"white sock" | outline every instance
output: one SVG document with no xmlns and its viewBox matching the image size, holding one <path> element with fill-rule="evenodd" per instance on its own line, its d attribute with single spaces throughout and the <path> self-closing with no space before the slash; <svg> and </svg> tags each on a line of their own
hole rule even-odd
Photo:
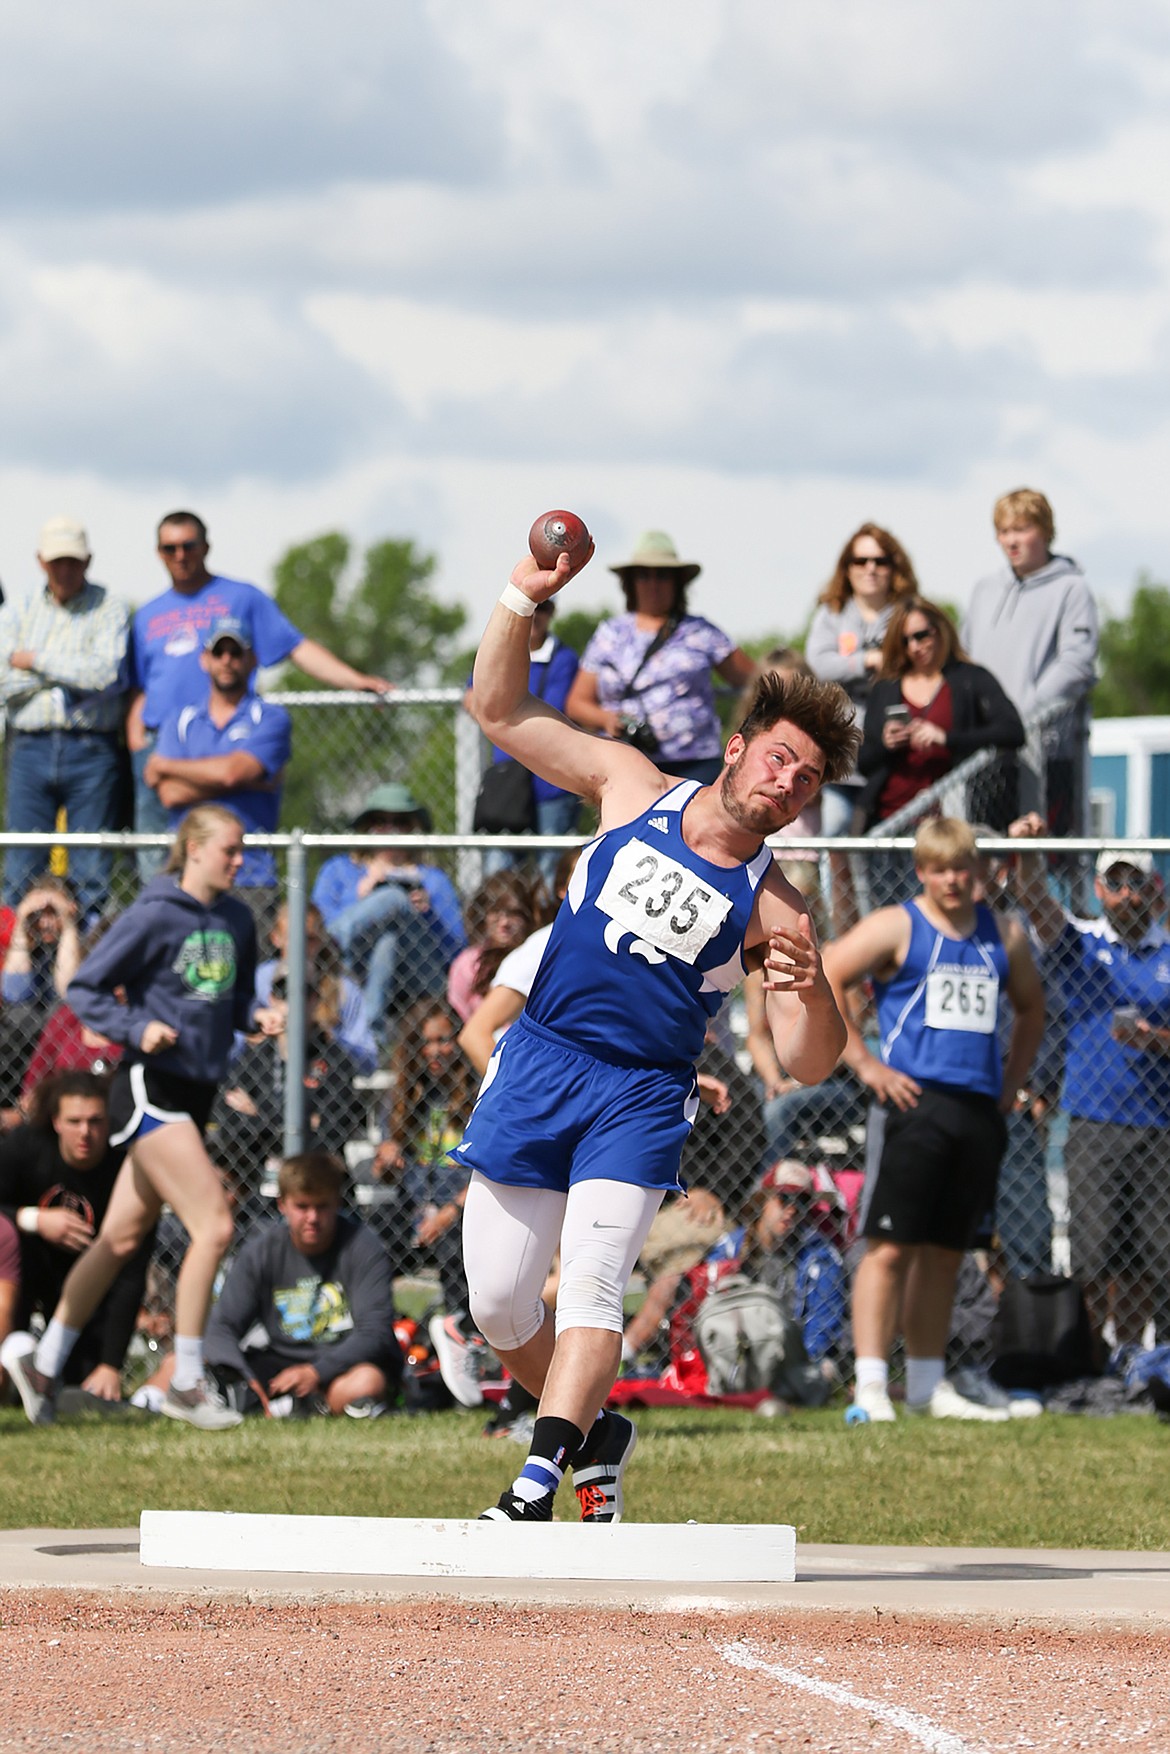
<svg viewBox="0 0 1170 1754">
<path fill-rule="evenodd" d="M 906 1363 L 906 1400 L 908 1406 L 922 1406 L 929 1402 L 936 1386 L 942 1381 L 944 1374 L 944 1362 L 942 1358 L 918 1358 L 908 1357 Z"/>
<path fill-rule="evenodd" d="M 34 1362 L 35 1368 L 44 1375 L 54 1379 L 59 1377 L 79 1335 L 79 1330 L 66 1326 L 53 1317 L 48 1323 L 37 1347 Z"/>
<path fill-rule="evenodd" d="M 188 1336 L 176 1335 L 174 1345 L 175 1364 L 171 1387 L 179 1391 L 189 1390 L 197 1386 L 204 1374 L 203 1351 L 203 1336 Z"/>
<path fill-rule="evenodd" d="M 858 1391 L 870 1386 L 879 1387 L 884 1390 L 888 1388 L 889 1372 L 887 1361 L 882 1358 L 857 1356 L 855 1366 L 855 1384 Z"/>
</svg>

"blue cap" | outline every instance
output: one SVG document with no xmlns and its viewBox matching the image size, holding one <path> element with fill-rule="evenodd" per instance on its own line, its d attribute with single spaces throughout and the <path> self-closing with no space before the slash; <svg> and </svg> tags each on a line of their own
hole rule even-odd
<svg viewBox="0 0 1170 1754">
<path fill-rule="evenodd" d="M 224 616 L 217 619 L 212 625 L 204 642 L 204 650 L 211 650 L 221 639 L 230 638 L 245 651 L 253 650 L 249 629 L 240 618 Z"/>
</svg>

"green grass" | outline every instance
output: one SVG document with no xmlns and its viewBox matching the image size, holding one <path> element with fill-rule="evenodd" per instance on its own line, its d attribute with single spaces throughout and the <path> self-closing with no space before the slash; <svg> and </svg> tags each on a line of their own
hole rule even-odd
<svg viewBox="0 0 1170 1754">
<path fill-rule="evenodd" d="M 812 1542 L 1165 1550 L 1170 1547 L 1170 1496 L 1164 1492 L 1168 1431 L 1153 1418 L 1121 1417 L 1106 1421 L 1054 1416 L 1002 1426 L 969 1426 L 902 1421 L 895 1427 L 846 1429 L 839 1410 L 772 1420 L 718 1410 L 639 1411 L 640 1446 L 627 1478 L 626 1515 L 635 1521 L 794 1523 L 801 1539 Z M 373 1422 L 247 1423 L 237 1431 L 210 1436 L 147 1415 L 108 1419 L 92 1414 L 34 1431 L 16 1410 L 0 1412 L 3 1477 L 0 1518 L 5 1527 L 117 1527 L 135 1524 L 142 1508 L 397 1516 L 473 1516 L 496 1498 L 522 1457 L 517 1445 L 481 1437 L 482 1415 L 454 1412 Z M 576 1505 L 566 1490 L 558 1509 L 573 1517 Z"/>
</svg>

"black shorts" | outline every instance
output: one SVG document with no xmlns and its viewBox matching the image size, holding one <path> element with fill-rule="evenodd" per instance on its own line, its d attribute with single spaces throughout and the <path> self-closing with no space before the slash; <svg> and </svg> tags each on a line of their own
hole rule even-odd
<svg viewBox="0 0 1170 1754">
<path fill-rule="evenodd" d="M 1007 1124 L 994 1100 L 985 1095 L 936 1087 L 924 1087 L 916 1107 L 905 1112 L 890 1106 L 886 1112 L 884 1140 L 876 1179 L 868 1200 L 863 1233 L 869 1239 L 931 1245 L 962 1251 L 972 1247 L 984 1218 L 994 1206 L 999 1169 L 1006 1146 Z"/>
<path fill-rule="evenodd" d="M 112 1145 L 131 1145 L 135 1140 L 163 1125 L 186 1119 L 193 1122 L 201 1134 L 205 1131 L 217 1090 L 215 1083 L 193 1080 L 140 1062 L 118 1068 L 111 1085 L 109 1108 Z"/>
</svg>

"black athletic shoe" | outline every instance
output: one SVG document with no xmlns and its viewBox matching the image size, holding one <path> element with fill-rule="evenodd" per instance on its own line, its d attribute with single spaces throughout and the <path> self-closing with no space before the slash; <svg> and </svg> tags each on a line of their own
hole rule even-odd
<svg viewBox="0 0 1170 1754">
<path fill-rule="evenodd" d="M 553 1499 L 550 1494 L 534 1502 L 522 1499 L 509 1488 L 501 1496 L 497 1505 L 485 1510 L 477 1520 L 551 1522 Z"/>
<path fill-rule="evenodd" d="M 583 1523 L 611 1523 L 620 1521 L 623 1509 L 622 1476 L 636 1446 L 637 1432 L 632 1422 L 621 1414 L 606 1410 L 601 1420 L 595 1422 L 573 1466 L 573 1480 Z"/>
</svg>

